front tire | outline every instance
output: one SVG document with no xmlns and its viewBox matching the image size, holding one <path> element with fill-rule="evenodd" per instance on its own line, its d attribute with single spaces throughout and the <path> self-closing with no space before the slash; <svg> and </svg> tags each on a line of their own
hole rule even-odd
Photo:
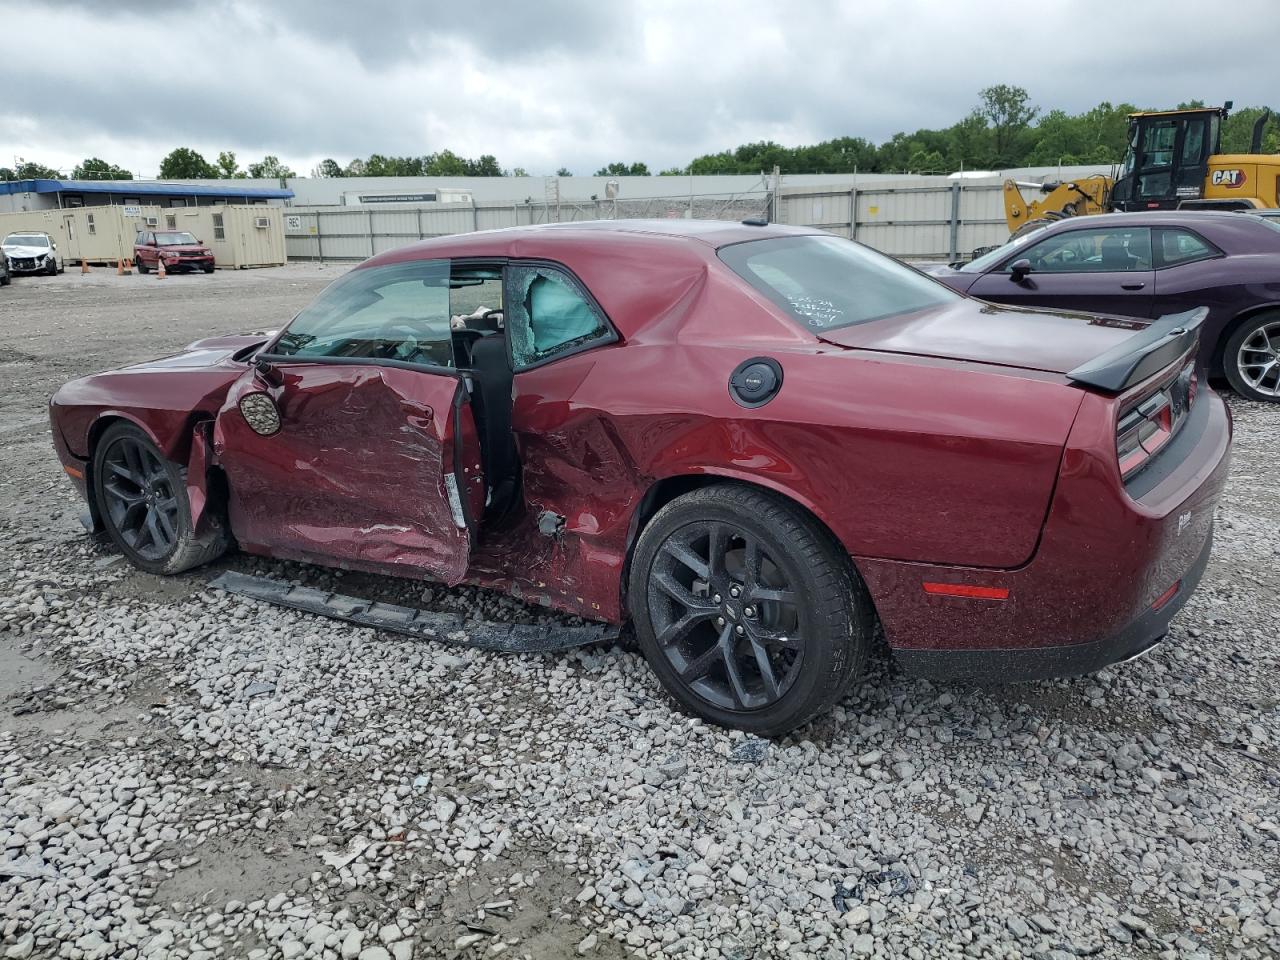
<svg viewBox="0 0 1280 960">
<path fill-rule="evenodd" d="M 59 271 L 56 259 L 50 260 L 50 262 L 45 271 L 48 276 L 58 276 Z"/>
<path fill-rule="evenodd" d="M 135 259 L 135 261 L 139 274 L 149 274 L 150 269 L 144 260 L 140 256 Z"/>
<path fill-rule="evenodd" d="M 842 548 L 808 514 L 781 497 L 741 485 L 727 484 L 698 489 L 663 506 L 641 533 L 632 562 L 628 593 L 630 612 L 643 653 L 669 695 L 681 708 L 710 722 L 764 736 L 780 736 L 832 708 L 863 668 L 872 642 L 874 614 L 869 595 Z"/>
<path fill-rule="evenodd" d="M 1280 402 L 1280 311 L 1268 311 L 1248 319 L 1237 328 L 1228 339 L 1224 349 L 1223 364 L 1225 374 L 1234 391 L 1249 399 L 1275 403 Z"/>
<path fill-rule="evenodd" d="M 172 575 L 207 563 L 224 553 L 229 544 L 228 530 L 220 517 L 210 516 L 207 530 L 198 537 L 192 527 L 190 504 L 186 493 L 186 469 L 166 459 L 143 431 L 130 423 L 118 423 L 108 428 L 95 447 L 93 463 L 94 493 L 106 531 L 128 560 L 136 567 L 152 574 Z"/>
</svg>

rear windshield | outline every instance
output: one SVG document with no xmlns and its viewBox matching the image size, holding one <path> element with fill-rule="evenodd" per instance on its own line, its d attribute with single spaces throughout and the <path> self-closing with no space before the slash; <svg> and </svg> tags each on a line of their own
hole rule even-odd
<svg viewBox="0 0 1280 960">
<path fill-rule="evenodd" d="M 902 263 L 848 240 L 830 236 L 805 236 L 757 240 L 721 248 L 718 255 L 733 271 L 783 309 L 802 326 L 815 331 L 831 330 L 950 303 L 961 298 L 959 294 Z"/>
</svg>

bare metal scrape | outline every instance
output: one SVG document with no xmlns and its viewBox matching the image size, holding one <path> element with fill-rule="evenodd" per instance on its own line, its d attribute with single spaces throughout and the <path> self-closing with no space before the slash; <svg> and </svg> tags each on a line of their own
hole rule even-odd
<svg viewBox="0 0 1280 960">
<path fill-rule="evenodd" d="M 229 593 L 359 625 L 424 639 L 438 640 L 449 644 L 505 653 L 541 653 L 563 651 L 617 637 L 617 628 L 601 624 L 571 627 L 555 625 L 507 624 L 466 618 L 457 614 L 425 610 L 378 602 L 291 584 L 270 578 L 226 571 L 213 580 L 210 585 Z"/>
</svg>

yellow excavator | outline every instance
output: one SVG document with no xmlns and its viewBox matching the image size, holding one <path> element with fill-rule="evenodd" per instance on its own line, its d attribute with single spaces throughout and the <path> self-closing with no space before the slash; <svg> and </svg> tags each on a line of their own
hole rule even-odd
<svg viewBox="0 0 1280 960">
<path fill-rule="evenodd" d="M 1008 227 L 1013 237 L 1068 216 L 1120 211 L 1185 208 L 1231 210 L 1280 207 L 1280 154 L 1260 153 L 1269 111 L 1265 111 L 1254 124 L 1249 154 L 1221 154 L 1221 127 L 1233 104 L 1229 101 L 1222 107 L 1129 114 L 1126 154 L 1118 172 L 1061 183 L 1028 183 L 1007 179 L 1002 186 Z M 1028 203 L 1022 190 L 1037 190 L 1045 195 Z"/>
</svg>

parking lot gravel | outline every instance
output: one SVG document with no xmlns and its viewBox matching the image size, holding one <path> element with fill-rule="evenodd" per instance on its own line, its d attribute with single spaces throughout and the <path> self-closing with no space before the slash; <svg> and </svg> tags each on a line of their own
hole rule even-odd
<svg viewBox="0 0 1280 960">
<path fill-rule="evenodd" d="M 206 581 L 228 568 L 507 622 L 557 622 L 555 617 L 486 591 L 384 580 L 238 556 L 177 579 L 142 575 L 77 524 L 81 507 L 52 454 L 44 405 L 69 377 L 167 353 L 205 334 L 277 327 L 344 268 L 294 265 L 274 270 L 156 278 L 98 272 L 17 281 L 0 294 L 0 958 L 298 958 L 831 957 L 1268 957 L 1280 954 L 1280 696 L 1276 632 L 1280 611 L 1280 410 L 1230 398 L 1237 428 L 1232 480 L 1218 514 L 1215 554 L 1203 585 L 1175 621 L 1168 642 L 1145 658 L 1080 679 L 1011 686 L 931 683 L 902 677 L 884 655 L 833 714 L 781 741 L 766 741 L 706 726 L 672 710 L 637 653 L 617 644 L 540 657 L 490 654 L 377 632 L 221 594 Z"/>
</svg>

